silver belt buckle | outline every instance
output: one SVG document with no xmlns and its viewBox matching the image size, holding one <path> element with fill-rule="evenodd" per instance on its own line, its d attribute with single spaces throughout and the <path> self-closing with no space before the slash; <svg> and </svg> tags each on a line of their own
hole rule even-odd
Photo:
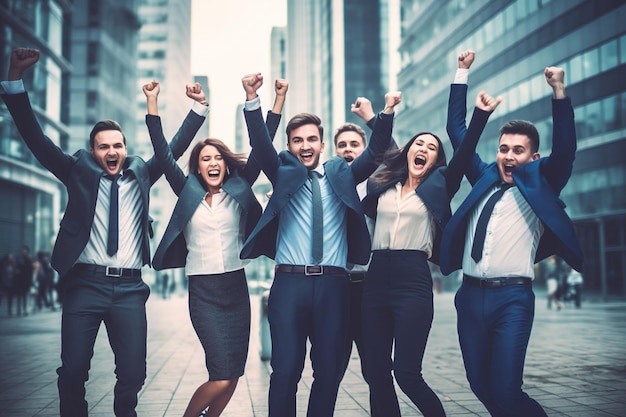
<svg viewBox="0 0 626 417">
<path fill-rule="evenodd" d="M 107 266 L 106 269 L 106 273 L 105 271 L 106 276 L 114 277 L 118 278 L 122 276 L 123 270 L 123 268 L 115 267 L 111 267 Z"/>
<path fill-rule="evenodd" d="M 314 276 L 323 275 L 323 266 L 319 265 L 305 265 L 304 267 L 304 271 L 306 276 Z"/>
</svg>

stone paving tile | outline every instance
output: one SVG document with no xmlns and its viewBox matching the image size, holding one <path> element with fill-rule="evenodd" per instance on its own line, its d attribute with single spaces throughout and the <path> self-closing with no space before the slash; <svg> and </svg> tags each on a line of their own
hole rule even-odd
<svg viewBox="0 0 626 417">
<path fill-rule="evenodd" d="M 550 417 L 624 417 L 626 413 L 626 302 L 583 302 L 583 309 L 546 310 L 543 295 L 538 293 L 535 323 L 528 350 L 523 389 L 541 403 Z M 0 317 L 0 417 L 58 416 L 58 401 L 55 370 L 60 365 L 60 312 L 42 312 L 24 317 Z M 176 296 L 169 300 L 162 300 L 153 295 L 148 302 L 149 331 L 148 348 L 148 377 L 139 399 L 138 416 L 165 417 L 182 415 L 189 398 L 206 377 L 203 352 L 189 321 L 186 297 Z M 452 292 L 435 295 L 435 318 L 424 359 L 424 377 L 441 399 L 448 416 L 487 416 L 487 412 L 470 390 L 466 380 L 455 329 L 456 318 Z M 259 296 L 252 296 L 253 321 L 249 357 L 245 373 L 223 417 L 267 416 L 267 398 L 270 370 L 269 362 L 260 360 Z M 113 358 L 103 326 L 98 336 L 87 391 L 91 417 L 112 416 L 114 376 Z M 340 388 L 335 415 L 339 417 L 363 417 L 368 415 L 369 401 L 368 389 L 361 376 L 358 354 L 355 348 L 348 370 Z M 297 394 L 298 417 L 305 417 L 312 372 L 308 361 Z M 421 415 L 403 393 L 397 389 L 403 416 L 409 417 Z"/>
</svg>

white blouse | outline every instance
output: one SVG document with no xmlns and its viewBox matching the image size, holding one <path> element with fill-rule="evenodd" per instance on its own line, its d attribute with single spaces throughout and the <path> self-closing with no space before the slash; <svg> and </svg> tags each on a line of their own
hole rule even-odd
<svg viewBox="0 0 626 417">
<path fill-rule="evenodd" d="M 239 256 L 244 242 L 244 229 L 241 208 L 235 199 L 220 189 L 220 191 L 212 196 L 212 204 L 210 205 L 203 199 L 185 228 L 184 233 L 187 244 L 188 253 L 186 263 L 186 276 L 196 275 L 215 274 L 233 271 L 243 268 L 250 260 L 240 260 Z"/>
<path fill-rule="evenodd" d="M 413 191 L 401 197 L 402 184 L 398 182 L 395 186 L 390 188 L 379 196 L 376 220 L 372 244 L 372 250 L 418 250 L 426 252 L 429 258 L 432 254 L 433 243 L 434 219 L 419 196 Z"/>
</svg>

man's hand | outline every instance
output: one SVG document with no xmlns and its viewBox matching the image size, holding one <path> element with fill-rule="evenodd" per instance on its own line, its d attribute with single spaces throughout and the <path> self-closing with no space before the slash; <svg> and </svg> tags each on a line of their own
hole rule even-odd
<svg viewBox="0 0 626 417">
<path fill-rule="evenodd" d="M 142 86 L 142 89 L 147 98 L 151 98 L 152 97 L 156 98 L 158 95 L 160 91 L 160 84 L 155 80 L 153 80 Z"/>
<path fill-rule="evenodd" d="M 40 53 L 38 49 L 24 48 L 16 48 L 12 53 L 10 59 L 10 65 L 8 75 L 8 81 L 20 80 L 24 71 L 34 65 L 40 59 Z"/>
<path fill-rule="evenodd" d="M 188 83 L 186 86 L 186 95 L 190 98 L 204 105 L 208 105 L 206 102 L 206 97 L 202 90 L 202 87 L 200 83 L 196 83 L 189 85 Z"/>
<path fill-rule="evenodd" d="M 393 92 L 388 92 L 385 96 L 385 107 L 382 112 L 386 114 L 390 114 L 394 113 L 394 109 L 401 101 L 401 92 L 399 91 L 391 91 Z"/>
<path fill-rule="evenodd" d="M 275 99 L 274 104 L 271 111 L 276 114 L 281 114 L 283 109 L 287 91 L 288 89 L 288 81 L 284 79 L 277 79 L 275 82 Z"/>
<path fill-rule="evenodd" d="M 475 106 L 480 109 L 487 112 L 493 112 L 499 104 L 503 101 L 503 97 L 499 96 L 496 98 L 491 97 L 490 95 L 483 91 L 477 94 Z"/>
<path fill-rule="evenodd" d="M 462 52 L 458 55 L 458 68 L 463 69 L 469 69 L 474 61 L 475 57 L 475 51 L 471 50 L 467 50 Z"/>
<path fill-rule="evenodd" d="M 554 67 L 546 67 L 544 70 L 544 75 L 548 84 L 552 87 L 554 94 L 554 98 L 561 99 L 566 97 L 565 93 L 564 78 L 564 71 L 562 68 Z"/>
<path fill-rule="evenodd" d="M 288 90 L 288 81 L 284 79 L 277 79 L 275 82 L 275 92 L 276 96 L 285 96 Z"/>
<path fill-rule="evenodd" d="M 352 105 L 351 103 L 351 112 L 366 122 L 372 119 L 375 115 L 371 101 L 365 97 L 358 97 Z"/>
<path fill-rule="evenodd" d="M 258 96 L 257 91 L 263 84 L 263 77 L 261 73 L 253 74 L 245 75 L 242 79 L 242 85 L 246 93 L 246 100 L 249 101 L 254 99 Z"/>
</svg>

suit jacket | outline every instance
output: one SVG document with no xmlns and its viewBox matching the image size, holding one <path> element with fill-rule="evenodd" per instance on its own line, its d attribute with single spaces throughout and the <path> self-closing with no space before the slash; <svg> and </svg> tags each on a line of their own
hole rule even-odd
<svg viewBox="0 0 626 417">
<path fill-rule="evenodd" d="M 245 117 L 252 146 L 256 153 L 258 162 L 273 186 L 273 193 L 260 220 L 246 241 L 240 255 L 242 259 L 256 258 L 262 254 L 274 260 L 276 253 L 276 241 L 279 215 L 281 211 L 289 202 L 294 193 L 304 184 L 308 176 L 306 167 L 292 154 L 287 151 L 276 153 L 262 118 L 261 109 L 244 112 Z M 334 193 L 347 208 L 347 218 L 348 262 L 356 264 L 367 264 L 371 247 L 369 233 L 366 225 L 362 206 L 356 190 L 356 185 L 367 178 L 377 167 L 376 156 L 382 154 L 388 148 L 394 119 L 379 116 L 376 126 L 368 145 L 360 157 L 349 166 L 343 158 L 333 157 L 324 164 L 325 174 Z"/>
<path fill-rule="evenodd" d="M 582 270 L 583 256 L 571 221 L 564 209 L 565 205 L 558 197 L 571 175 L 576 149 L 576 138 L 573 109 L 569 97 L 560 100 L 552 99 L 553 121 L 553 140 L 552 151 L 550 155 L 516 168 L 513 172 L 513 178 L 520 192 L 545 226 L 545 230 L 540 240 L 534 262 L 555 254 L 561 257 L 576 270 Z M 468 219 L 474 207 L 495 184 L 501 181 L 496 163 L 486 164 L 475 154 L 466 173 L 467 178 L 472 185 L 472 190 L 449 221 L 442 238 L 441 269 L 445 275 L 461 268 L 465 243 L 465 235 Z M 465 117 L 467 84 L 452 84 L 450 93 L 447 129 L 454 148 L 458 147 L 465 128 Z"/>
<path fill-rule="evenodd" d="M 491 113 L 476 108 L 471 121 L 461 145 L 455 152 L 448 166 L 436 168 L 419 186 L 415 188 L 415 192 L 423 202 L 434 219 L 436 224 L 432 255 L 429 261 L 439 264 L 439 258 L 441 239 L 444 229 L 452 214 L 450 206 L 450 201 L 459 189 L 461 181 L 467 169 L 474 154 L 477 143 Z M 368 190 L 367 195 L 363 201 L 366 215 L 374 219 L 376 218 L 379 196 L 399 182 L 403 182 L 405 178 L 395 178 L 383 183 L 375 183 L 372 179 L 368 179 Z"/>
<path fill-rule="evenodd" d="M 38 161 L 64 184 L 68 193 L 68 201 L 51 257 L 51 264 L 62 278 L 71 269 L 88 242 L 93 221 L 100 179 L 105 174 L 103 170 L 95 161 L 87 150 L 80 150 L 72 155 L 67 154 L 53 143 L 51 139 L 44 135 L 32 109 L 27 93 L 9 95 L 3 94 L 2 97 L 8 108 L 23 139 Z M 142 233 L 142 258 L 144 264 L 150 264 L 149 235 L 149 193 L 151 185 L 162 175 L 162 169 L 153 158 L 146 162 L 137 156 L 128 156 L 123 169 L 133 173 L 137 180 L 140 189 L 143 208 L 141 213 Z M 190 111 L 178 132 L 172 144 L 172 151 L 176 158 L 180 157 L 206 118 Z"/>
<path fill-rule="evenodd" d="M 165 174 L 173 190 L 179 197 L 162 239 L 158 246 L 153 259 L 153 265 L 156 270 L 181 267 L 185 266 L 188 250 L 183 231 L 205 196 L 206 191 L 197 176 L 193 174 L 186 176 L 178 166 L 175 161 L 163 135 L 160 117 L 147 115 L 146 120 L 155 151 L 155 157 L 164 167 Z M 258 177 L 260 168 L 254 157 L 254 148 L 243 171 L 236 170 L 226 177 L 222 189 L 237 201 L 242 210 L 244 229 L 244 238 L 248 237 L 261 216 L 262 208 L 253 192 L 251 187 Z M 273 137 L 279 125 L 281 116 L 268 111 L 267 124 L 271 136 Z"/>
</svg>

